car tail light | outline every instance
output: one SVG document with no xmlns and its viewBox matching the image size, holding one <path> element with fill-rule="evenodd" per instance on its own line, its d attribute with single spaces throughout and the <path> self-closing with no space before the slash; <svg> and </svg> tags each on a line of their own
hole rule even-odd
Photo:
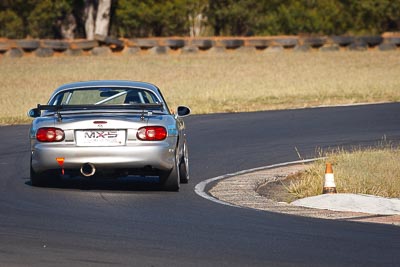
<svg viewBox="0 0 400 267">
<path fill-rule="evenodd" d="M 36 139 L 41 142 L 58 142 L 63 141 L 65 136 L 64 131 L 58 128 L 48 127 L 44 127 L 46 128 L 39 128 L 36 134 Z"/>
<path fill-rule="evenodd" d="M 167 136 L 167 132 L 165 128 L 161 126 L 148 126 L 138 129 L 137 136 L 137 138 L 140 140 L 151 141 L 159 141 L 164 140 Z"/>
</svg>

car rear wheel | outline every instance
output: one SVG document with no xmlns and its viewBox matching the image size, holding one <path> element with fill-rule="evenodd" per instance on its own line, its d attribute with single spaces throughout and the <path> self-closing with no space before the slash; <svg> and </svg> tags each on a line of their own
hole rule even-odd
<svg viewBox="0 0 400 267">
<path fill-rule="evenodd" d="M 30 178 L 31 184 L 32 186 L 43 187 L 47 185 L 48 185 L 49 179 L 49 178 L 48 174 L 42 173 L 38 173 L 33 170 L 31 166 L 30 171 Z"/>
<path fill-rule="evenodd" d="M 31 185 L 33 186 L 40 187 L 44 187 L 56 184 L 60 179 L 58 175 L 49 171 L 47 172 L 35 172 L 31 165 L 30 170 L 30 177 Z"/>
<path fill-rule="evenodd" d="M 173 169 L 171 171 L 164 174 L 160 177 L 161 182 L 162 186 L 165 191 L 175 191 L 175 192 L 179 191 L 180 185 L 180 180 L 179 165 L 177 160 L 175 160 L 175 165 Z"/>
<path fill-rule="evenodd" d="M 189 181 L 189 163 L 188 150 L 186 142 L 184 144 L 183 150 L 183 154 L 180 161 L 179 166 L 180 182 L 183 183 L 188 183 Z"/>
</svg>

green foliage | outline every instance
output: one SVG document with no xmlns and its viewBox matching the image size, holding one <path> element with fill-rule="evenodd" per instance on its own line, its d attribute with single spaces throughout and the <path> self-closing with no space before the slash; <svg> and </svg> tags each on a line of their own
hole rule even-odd
<svg viewBox="0 0 400 267">
<path fill-rule="evenodd" d="M 157 36 L 180 35 L 187 34 L 186 23 L 187 23 L 186 0 L 167 0 L 162 2 L 151 0 L 119 0 L 115 13 L 115 21 L 119 35 L 127 37 L 140 36 Z"/>
<path fill-rule="evenodd" d="M 0 11 L 0 25 L 2 25 L 0 29 L 0 36 L 10 38 L 21 38 L 24 36 L 23 29 L 23 23 L 21 19 L 11 10 L 6 10 L 4 11 Z"/>
<path fill-rule="evenodd" d="M 59 0 L 55 1 L 51 0 L 43 0 L 38 3 L 30 14 L 28 18 L 28 25 L 29 31 L 32 37 L 45 38 L 62 38 L 60 30 L 63 18 L 72 11 L 71 1 L 65 0 Z"/>
<path fill-rule="evenodd" d="M 362 1 L 349 1 L 350 12 L 353 16 L 352 17 L 352 31 L 357 33 L 368 34 L 377 34 L 386 31 L 396 30 L 399 31 L 400 29 L 400 0 L 364 0 Z"/>
<path fill-rule="evenodd" d="M 127 0 L 120 0 L 115 12 L 117 19 L 119 34 L 126 37 L 131 36 L 160 36 L 169 34 L 174 30 L 178 30 L 182 24 L 179 20 L 178 14 L 181 8 L 180 6 L 175 6 L 173 2 L 177 1 L 164 1 L 161 4 L 153 0 L 144 0 L 146 1 L 135 0 L 131 1 Z"/>
<path fill-rule="evenodd" d="M 210 0 L 210 9 L 208 13 L 209 21 L 214 30 L 215 35 L 265 35 L 288 34 L 300 34 L 304 33 L 313 34 L 344 34 L 348 33 L 365 34 L 378 34 L 387 31 L 391 31 L 400 30 L 400 0 L 321 0 L 243 0 L 239 1 L 231 0 Z"/>
<path fill-rule="evenodd" d="M 281 4 L 278 8 L 277 24 L 281 26 L 272 34 L 293 34 L 306 33 L 329 34 L 344 34 L 346 27 L 346 13 L 342 4 L 336 0 L 322 0 L 318 1 L 302 0 L 290 0 L 285 4 Z"/>
<path fill-rule="evenodd" d="M 3 11 L 0 17 L 1 22 L 7 22 L 11 24 L 0 24 L 5 26 L 1 31 L 7 31 L 5 35 L 1 34 L 2 36 L 9 37 L 26 37 L 29 33 L 27 27 L 28 25 L 27 18 L 35 6 L 40 1 L 36 0 L 2 0 L 0 3 L 0 11 Z M 11 25 L 18 26 L 15 28 L 11 26 Z M 11 23 L 10 20 L 15 21 Z"/>
<path fill-rule="evenodd" d="M 166 0 L 162 1 L 150 0 L 113 0 L 111 14 L 111 34 L 120 37 L 182 36 L 189 36 L 190 28 L 194 26 L 194 19 L 201 13 L 202 33 L 207 32 L 218 36 L 222 35 L 241 36 L 263 35 L 312 34 L 338 35 L 347 34 L 380 34 L 387 31 L 400 31 L 400 0 L 228 0 Z M 85 4 L 88 0 L 0 0 L 0 36 L 14 38 L 20 38 L 28 36 L 43 38 L 61 38 L 60 27 L 68 14 L 73 14 L 77 23 L 76 36 L 85 36 Z M 96 4 L 99 0 L 91 0 Z"/>
</svg>

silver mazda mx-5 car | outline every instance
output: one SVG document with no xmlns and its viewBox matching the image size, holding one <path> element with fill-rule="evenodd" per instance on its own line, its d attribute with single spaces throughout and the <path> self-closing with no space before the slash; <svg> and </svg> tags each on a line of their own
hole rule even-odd
<svg viewBox="0 0 400 267">
<path fill-rule="evenodd" d="M 183 117 L 189 115 L 190 109 L 184 106 L 179 106 L 176 111 L 171 113 L 160 91 L 155 85 L 143 82 L 127 81 L 104 80 L 98 81 L 77 82 L 64 85 L 54 91 L 47 105 L 40 105 L 29 111 L 29 116 L 34 118 L 30 130 L 31 155 L 30 170 L 30 177 L 32 185 L 39 186 L 45 186 L 62 177 L 76 176 L 108 178 L 132 175 L 149 176 L 158 176 L 163 189 L 171 191 L 178 191 L 180 183 L 187 183 L 189 178 L 188 150 Z"/>
</svg>

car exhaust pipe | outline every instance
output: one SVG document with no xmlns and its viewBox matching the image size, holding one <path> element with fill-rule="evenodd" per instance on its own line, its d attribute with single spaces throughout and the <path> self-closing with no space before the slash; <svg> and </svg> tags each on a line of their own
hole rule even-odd
<svg viewBox="0 0 400 267">
<path fill-rule="evenodd" d="M 96 170 L 95 166 L 91 163 L 85 163 L 81 166 L 80 170 L 81 174 L 86 177 L 89 177 L 94 175 L 96 171 Z"/>
</svg>

